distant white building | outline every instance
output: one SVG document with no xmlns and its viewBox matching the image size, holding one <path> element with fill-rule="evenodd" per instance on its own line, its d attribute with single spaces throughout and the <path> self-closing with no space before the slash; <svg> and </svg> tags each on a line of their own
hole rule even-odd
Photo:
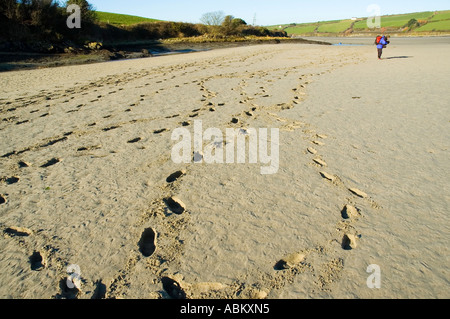
<svg viewBox="0 0 450 319">
<path fill-rule="evenodd" d="M 355 21 L 359 19 L 355 17 L 354 17 L 350 19 L 353 21 Z"/>
</svg>

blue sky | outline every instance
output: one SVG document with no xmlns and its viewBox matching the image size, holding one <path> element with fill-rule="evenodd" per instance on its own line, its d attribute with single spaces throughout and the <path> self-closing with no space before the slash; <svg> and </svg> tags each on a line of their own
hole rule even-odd
<svg viewBox="0 0 450 319">
<path fill-rule="evenodd" d="M 297 0 L 284 0 L 280 1 L 270 0 L 174 0 L 170 1 L 152 0 L 88 0 L 98 11 L 102 11 L 134 15 L 165 20 L 197 23 L 205 12 L 220 11 L 243 19 L 251 25 L 256 15 L 256 25 L 269 25 L 293 23 L 314 22 L 318 21 L 344 19 L 354 17 L 366 17 L 371 15 L 367 12 L 368 5 L 377 4 L 381 9 L 381 15 L 390 14 L 440 10 L 450 10 L 450 0 L 373 0 L 369 1 L 359 0 L 336 1 L 330 0 L 315 1 Z"/>
</svg>

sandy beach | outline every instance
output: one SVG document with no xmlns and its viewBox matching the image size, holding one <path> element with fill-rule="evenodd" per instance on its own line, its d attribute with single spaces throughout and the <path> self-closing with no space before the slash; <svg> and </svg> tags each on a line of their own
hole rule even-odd
<svg viewBox="0 0 450 319">
<path fill-rule="evenodd" d="M 394 39 L 379 62 L 373 40 L 352 41 L 347 45 L 273 44 L 214 50 L 189 54 L 0 73 L 0 232 L 0 298 L 39 299 L 64 298 L 168 299 L 172 298 L 255 299 L 449 298 L 450 186 L 449 178 L 450 120 L 449 116 L 450 86 L 450 37 Z M 279 129 L 279 165 L 275 174 L 261 174 L 261 163 L 175 163 L 172 158 L 173 134 L 181 127 L 193 133 L 197 124 L 224 132 L 231 127 L 245 134 L 252 128 Z M 210 147 L 223 150 L 227 143 L 204 141 L 204 152 Z M 67 288 L 67 278 L 75 279 L 78 289 Z"/>
</svg>

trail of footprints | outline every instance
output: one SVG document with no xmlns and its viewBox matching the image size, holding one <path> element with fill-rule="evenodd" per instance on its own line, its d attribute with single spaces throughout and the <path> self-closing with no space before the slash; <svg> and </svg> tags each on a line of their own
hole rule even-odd
<svg viewBox="0 0 450 319">
<path fill-rule="evenodd" d="M 127 278 L 132 272 L 137 263 L 143 261 L 147 262 L 147 269 L 159 279 L 162 289 L 153 297 L 160 298 L 191 298 L 208 297 L 265 299 L 271 291 L 280 289 L 301 273 L 316 271 L 308 261 L 308 254 L 323 254 L 326 245 L 294 252 L 275 261 L 273 267 L 275 274 L 262 274 L 260 281 L 251 283 L 239 280 L 227 285 L 220 283 L 204 283 L 188 284 L 180 274 L 166 273 L 164 265 L 175 265 L 183 249 L 184 242 L 180 238 L 181 233 L 190 225 L 190 211 L 176 194 L 183 176 L 187 174 L 187 170 L 180 170 L 168 176 L 162 189 L 163 193 L 160 198 L 151 203 L 148 211 L 143 215 L 139 224 L 143 229 L 136 243 L 136 251 L 132 252 L 123 269 L 119 271 L 108 288 L 101 280 L 93 284 L 96 288 L 93 297 L 113 298 L 126 296 Z M 303 81 L 297 88 L 292 89 L 293 95 L 292 101 L 262 108 L 251 101 L 255 98 L 245 93 L 246 77 L 252 78 L 256 76 L 267 77 L 270 73 L 262 71 L 244 76 L 237 89 L 241 90 L 241 103 L 249 108 L 232 117 L 230 124 L 245 124 L 245 118 L 254 118 L 257 112 L 277 121 L 287 121 L 270 112 L 293 108 L 301 102 L 304 88 L 310 81 L 304 81 L 304 75 L 298 79 Z M 320 148 L 326 145 L 327 135 L 316 134 L 311 141 L 311 146 L 307 148 L 306 154 L 312 155 L 312 162 L 324 180 L 334 186 L 344 188 L 354 196 L 369 201 L 373 207 L 380 207 L 366 193 L 355 188 L 346 187 L 340 178 L 326 171 L 328 164 L 320 155 Z M 357 248 L 360 237 L 355 230 L 354 225 L 362 215 L 361 210 L 351 203 L 346 203 L 339 213 L 343 219 L 336 227 L 341 234 L 341 238 L 333 238 L 330 242 L 338 241 L 343 251 L 351 250 Z M 75 89 L 64 92 L 57 92 L 50 96 L 44 93 L 26 101 L 22 98 L 16 100 L 17 104 L 6 111 L 13 112 L 18 108 L 57 98 L 59 94 L 63 97 L 69 94 L 89 91 L 94 86 L 99 86 L 129 82 L 139 78 L 150 76 L 151 72 L 139 72 L 132 74 L 126 74 L 119 80 L 112 77 Z M 215 112 L 217 108 L 225 106 L 226 102 L 220 102 L 215 105 L 209 99 L 217 97 L 217 93 L 209 90 L 206 86 L 207 81 L 215 77 L 211 77 L 196 81 L 201 94 L 200 102 L 204 103 L 203 107 L 184 115 L 177 114 L 165 118 L 181 118 L 181 126 L 190 126 L 189 120 L 200 116 L 200 112 Z M 58 250 L 50 245 L 37 250 L 22 241 L 30 252 L 29 261 L 32 271 L 41 271 L 52 264 L 62 271 L 65 263 L 54 254 Z M 324 265 L 327 270 L 319 270 L 317 285 L 324 287 L 338 277 L 343 267 L 343 258 L 337 258 Z M 1 156 L 6 158 L 66 141 L 75 132 L 70 132 L 63 135 L 19 151 L 14 151 Z M 43 236 L 25 228 L 2 226 L 5 235 L 14 238 L 31 237 L 36 235 Z M 79 291 L 67 289 L 64 283 L 60 283 L 60 292 L 55 294 L 55 298 L 77 298 Z M 136 123 L 132 121 L 105 127 L 100 130 L 106 132 L 118 129 L 124 125 Z M 288 131 L 299 129 L 305 124 L 295 121 L 283 127 Z M 62 159 L 53 157 L 39 167 L 46 168 L 58 164 Z M 0 181 L 9 184 L 17 183 L 21 178 L 14 177 L 2 177 Z M 267 98 L 271 96 L 262 85 L 255 97 Z M 101 148 L 101 145 L 77 148 L 77 152 L 90 151 Z M 153 132 L 156 136 L 169 130 L 169 128 L 161 128 Z M 7 196 L 0 193 L 0 205 L 7 203 Z M 130 144 L 139 143 L 143 138 L 137 137 L 126 142 Z M 19 161 L 19 168 L 31 167 L 30 163 Z M 84 105 L 79 105 L 68 113 L 78 112 Z M 223 77 L 234 77 L 238 74 L 228 74 Z M 17 126 L 28 121 L 17 121 Z M 77 132 L 77 137 L 88 133 Z M 108 93 L 113 95 L 122 88 Z M 92 102 L 102 98 L 99 94 Z M 15 118 L 3 119 L 6 123 Z M 196 67 L 195 63 L 184 67 Z M 87 126 L 97 126 L 98 123 L 92 123 Z M 140 95 L 141 102 L 146 95 Z M 129 105 L 135 107 L 139 102 Z M 158 119 L 148 119 L 140 121 L 149 121 Z M 38 113 L 37 109 L 29 113 Z M 48 112 L 39 116 L 48 116 Z M 130 108 L 124 112 L 131 112 Z"/>
</svg>

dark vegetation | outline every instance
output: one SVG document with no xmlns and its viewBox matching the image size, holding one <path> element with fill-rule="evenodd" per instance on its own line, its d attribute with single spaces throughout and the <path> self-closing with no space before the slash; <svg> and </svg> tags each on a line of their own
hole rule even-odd
<svg viewBox="0 0 450 319">
<path fill-rule="evenodd" d="M 65 1 L 45 0 L 0 0 L 0 51 L 13 51 L 51 53 L 71 52 L 78 50 L 98 50 L 102 44 L 132 43 L 173 38 L 186 38 L 201 37 L 213 41 L 218 39 L 225 40 L 229 37 L 287 37 L 286 31 L 271 31 L 266 28 L 247 25 L 244 20 L 230 16 L 226 16 L 221 12 L 215 12 L 204 14 L 200 24 L 178 22 L 158 21 L 119 26 L 99 21 L 93 7 L 85 0 L 69 0 Z M 67 27 L 67 21 L 72 12 L 67 12 L 67 7 L 71 4 L 77 4 L 81 9 L 81 28 L 72 28 Z"/>
</svg>

